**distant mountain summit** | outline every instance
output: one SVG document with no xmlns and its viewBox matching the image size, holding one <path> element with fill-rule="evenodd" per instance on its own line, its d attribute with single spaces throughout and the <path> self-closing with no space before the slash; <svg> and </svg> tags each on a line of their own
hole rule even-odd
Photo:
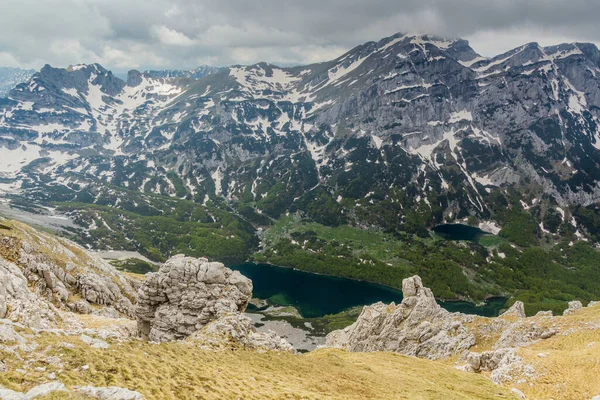
<svg viewBox="0 0 600 400">
<path fill-rule="evenodd" d="M 29 192 L 44 193 L 44 198 L 69 197 L 93 200 L 105 185 L 199 201 L 225 201 L 236 207 L 248 207 L 272 219 L 297 210 L 324 224 L 355 223 L 392 229 L 411 229 L 470 218 L 503 222 L 501 215 L 509 204 L 518 204 L 534 216 L 541 232 L 591 234 L 578 220 L 577 207 L 592 207 L 600 201 L 600 52 L 594 45 L 578 43 L 544 47 L 531 43 L 492 58 L 481 57 L 464 40 L 400 34 L 364 44 L 329 62 L 289 68 L 264 63 L 211 70 L 130 72 L 126 83 L 97 64 L 58 69 L 47 66 L 11 91 L 0 112 L 1 175 Z"/>
<path fill-rule="evenodd" d="M 211 74 L 215 73 L 219 71 L 224 68 L 219 67 L 215 67 L 203 65 L 191 70 L 148 70 L 144 72 L 145 75 L 156 78 L 179 78 L 200 79 Z"/>
</svg>

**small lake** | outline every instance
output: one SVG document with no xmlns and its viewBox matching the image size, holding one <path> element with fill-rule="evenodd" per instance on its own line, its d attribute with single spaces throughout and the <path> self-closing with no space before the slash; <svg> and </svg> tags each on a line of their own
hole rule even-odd
<svg viewBox="0 0 600 400">
<path fill-rule="evenodd" d="M 397 304 L 402 301 L 402 291 L 375 284 L 336 277 L 312 274 L 292 269 L 260 264 L 247 263 L 228 267 L 240 272 L 253 281 L 253 297 L 268 300 L 270 304 L 285 306 L 293 306 L 306 318 L 315 318 L 330 314 L 335 314 L 356 306 L 370 305 L 379 301 L 389 303 L 393 301 Z M 471 303 L 462 301 L 450 302 L 439 302 L 441 306 L 452 312 L 460 312 L 485 316 L 496 316 L 506 303 L 507 298 L 492 298 L 484 305 L 478 307 Z"/>
<path fill-rule="evenodd" d="M 461 224 L 443 224 L 432 228 L 432 231 L 441 236 L 446 240 L 469 241 L 476 241 L 483 235 L 488 234 L 482 230 L 478 228 L 467 225 Z"/>
</svg>

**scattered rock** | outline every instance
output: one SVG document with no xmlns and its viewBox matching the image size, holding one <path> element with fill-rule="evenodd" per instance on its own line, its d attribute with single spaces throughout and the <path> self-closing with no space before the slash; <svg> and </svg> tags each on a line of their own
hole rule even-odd
<svg viewBox="0 0 600 400">
<path fill-rule="evenodd" d="M 157 273 L 148 273 L 138 293 L 139 299 L 135 313 L 138 324 L 138 331 L 141 336 L 152 341 L 161 342 L 185 339 L 212 321 L 229 314 L 244 311 L 251 297 L 252 289 L 252 282 L 237 271 L 232 271 L 220 263 L 178 255 L 168 260 Z"/>
<path fill-rule="evenodd" d="M 83 333 L 80 337 L 80 338 L 83 342 L 89 345 L 94 348 L 101 349 L 107 349 L 111 346 L 106 342 L 104 341 L 99 339 L 93 338 L 84 334 Z"/>
<path fill-rule="evenodd" d="M 25 394 L 0 387 L 0 400 L 29 400 L 47 396 L 55 392 L 70 392 L 61 382 L 50 382 L 34 387 Z M 74 389 L 76 391 L 89 397 L 101 400 L 144 400 L 140 393 L 117 387 L 102 387 L 98 388 L 87 386 Z"/>
<path fill-rule="evenodd" d="M 470 352 L 467 356 L 467 361 L 472 371 L 476 372 L 487 371 L 492 371 L 496 370 L 503 360 L 512 349 L 501 349 L 499 350 L 488 351 L 480 353 Z"/>
<path fill-rule="evenodd" d="M 87 301 L 82 299 L 82 300 L 72 303 L 67 304 L 70 309 L 75 312 L 82 314 L 90 314 L 92 313 L 92 309 L 90 305 Z"/>
<path fill-rule="evenodd" d="M 553 329 L 547 329 L 543 331 L 540 336 L 541 339 L 547 339 L 557 334 L 557 331 Z"/>
<path fill-rule="evenodd" d="M 11 343 L 24 344 L 27 342 L 25 338 L 17 333 L 14 329 L 13 324 L 9 321 L 0 321 L 0 343 Z"/>
<path fill-rule="evenodd" d="M 519 399 L 526 400 L 526 398 L 525 394 L 518 389 L 514 388 L 512 388 L 511 391 L 514 395 L 516 395 Z"/>
<path fill-rule="evenodd" d="M 540 311 L 534 316 L 539 317 L 551 317 L 553 316 L 553 312 L 551 311 Z"/>
<path fill-rule="evenodd" d="M 593 307 L 599 304 L 600 304 L 600 301 L 590 301 L 587 306 L 588 307 Z M 597 395 L 596 397 L 598 397 Z"/>
<path fill-rule="evenodd" d="M 191 335 L 187 340 L 187 342 L 208 350 L 224 350 L 232 347 L 241 347 L 252 350 L 270 350 L 290 352 L 295 352 L 294 348 L 286 341 L 271 331 L 267 332 L 258 332 L 252 323 L 251 319 L 241 314 L 237 313 L 232 315 L 226 316 L 212 322 L 207 325 L 201 330 Z"/>
</svg>

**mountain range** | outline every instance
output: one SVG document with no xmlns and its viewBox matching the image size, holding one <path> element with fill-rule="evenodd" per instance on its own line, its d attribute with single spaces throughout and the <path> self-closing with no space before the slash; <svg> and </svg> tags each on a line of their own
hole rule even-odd
<svg viewBox="0 0 600 400">
<path fill-rule="evenodd" d="M 329 226 L 348 224 L 369 228 L 423 234 L 424 228 L 443 223 L 470 221 L 496 233 L 516 217 L 505 210 L 516 208 L 531 215 L 532 235 L 559 238 L 569 236 L 595 240 L 600 226 L 596 205 L 600 199 L 600 52 L 593 44 L 575 43 L 544 47 L 532 42 L 492 58 L 481 57 L 465 40 L 400 34 L 360 45 L 332 61 L 285 69 L 266 63 L 184 73 L 130 71 L 125 82 L 98 64 L 72 66 L 64 70 L 47 65 L 25 82 L 17 85 L 0 104 L 0 173 L 3 191 L 33 200 L 104 204 L 139 213 L 156 195 L 193 201 L 200 205 L 221 205 L 259 227 L 290 212 Z M 147 194 L 133 201 L 118 194 L 124 190 Z"/>
</svg>

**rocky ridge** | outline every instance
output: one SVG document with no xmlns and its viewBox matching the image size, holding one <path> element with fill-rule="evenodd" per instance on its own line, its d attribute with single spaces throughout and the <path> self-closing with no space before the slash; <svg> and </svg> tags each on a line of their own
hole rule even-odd
<svg viewBox="0 0 600 400">
<path fill-rule="evenodd" d="M 2 318 L 10 318 L 38 328 L 56 326 L 57 309 L 76 311 L 85 314 L 91 313 L 108 316 L 133 316 L 133 304 L 136 300 L 134 282 L 121 274 L 105 261 L 91 254 L 75 243 L 31 228 L 25 224 L 1 219 L 0 224 L 0 262 L 1 274 L 4 284 L 0 295 L 5 297 L 3 304 L 0 308 Z M 12 306 L 7 309 L 6 304 Z"/>
<path fill-rule="evenodd" d="M 496 202 L 509 186 L 536 201 L 547 195 L 553 217 L 560 206 L 562 223 L 584 237 L 587 233 L 566 207 L 593 205 L 600 200 L 597 159 L 600 146 L 600 91 L 598 83 L 600 52 L 593 44 L 575 43 L 544 47 L 532 42 L 492 58 L 480 57 L 465 40 L 399 33 L 376 42 L 367 42 L 328 62 L 286 69 L 265 63 L 225 68 L 195 81 L 177 78 L 158 78 L 132 70 L 126 83 L 99 65 L 79 65 L 64 69 L 46 66 L 27 82 L 15 87 L 0 106 L 0 150 L 8 155 L 2 162 L 2 173 L 15 190 L 39 200 L 74 198 L 135 208 L 133 204 L 121 204 L 107 185 L 203 202 L 221 199 L 248 205 L 275 219 L 288 211 L 301 210 L 317 221 L 355 219 L 357 223 L 402 225 L 410 209 L 431 214 L 434 224 L 474 217 L 493 220 Z M 376 205 L 396 208 L 397 220 L 381 219 Z M 332 215 L 314 211 L 316 203 L 327 201 Z"/>
<path fill-rule="evenodd" d="M 541 312 L 534 317 L 525 317 L 523 302 L 516 302 L 498 318 L 487 318 L 448 312 L 438 305 L 430 290 L 424 287 L 419 276 L 403 280 L 403 300 L 399 305 L 379 303 L 365 307 L 355 323 L 344 329 L 332 332 L 327 337 L 326 346 L 355 352 L 390 351 L 407 355 L 436 360 L 457 360 L 454 365 L 466 371 L 488 373 L 493 381 L 499 383 L 521 383 L 534 380 L 543 375 L 543 368 L 537 370 L 534 363 L 525 360 L 519 351 L 555 337 L 567 337 L 578 332 L 584 332 L 588 335 L 597 335 L 600 331 L 600 320 L 593 319 L 585 325 L 574 329 L 572 324 L 566 329 L 563 317 L 554 317 L 551 312 Z M 564 316 L 575 315 L 583 309 L 581 302 L 571 302 Z M 592 302 L 587 307 L 596 311 L 597 303 Z M 593 346 L 595 342 L 590 339 L 588 345 Z M 546 356 L 540 352 L 541 359 Z"/>
</svg>

